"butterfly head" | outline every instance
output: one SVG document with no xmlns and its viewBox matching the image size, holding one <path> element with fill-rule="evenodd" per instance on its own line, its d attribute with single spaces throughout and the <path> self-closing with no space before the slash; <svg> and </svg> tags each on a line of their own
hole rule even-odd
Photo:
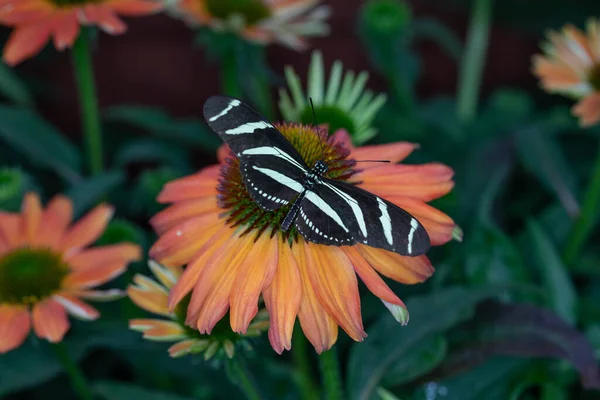
<svg viewBox="0 0 600 400">
<path fill-rule="evenodd" d="M 324 175 L 329 169 L 326 163 L 322 160 L 318 160 L 315 164 L 312 169 L 312 172 L 317 175 L 320 176 Z"/>
</svg>

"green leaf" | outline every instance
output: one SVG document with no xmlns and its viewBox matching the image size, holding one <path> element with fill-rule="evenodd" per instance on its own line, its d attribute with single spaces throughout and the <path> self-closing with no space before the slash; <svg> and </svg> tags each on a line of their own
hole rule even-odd
<svg viewBox="0 0 600 400">
<path fill-rule="evenodd" d="M 412 33 L 416 39 L 428 39 L 433 41 L 440 46 L 440 48 L 454 60 L 458 62 L 462 59 L 463 48 L 461 40 L 456 33 L 438 20 L 431 18 L 422 18 L 414 20 L 411 27 Z"/>
<path fill-rule="evenodd" d="M 131 141 L 121 146 L 117 152 L 114 159 L 114 166 L 121 168 L 133 163 L 142 163 L 159 162 L 163 164 L 167 164 L 177 169 L 184 171 L 189 171 L 191 164 L 187 152 L 180 147 L 171 144 L 164 140 L 148 139 L 141 139 Z"/>
<path fill-rule="evenodd" d="M 3 63 L 0 63 L 0 93 L 5 97 L 17 105 L 23 107 L 31 107 L 33 104 L 33 99 L 25 83 L 14 71 L 14 70 Z"/>
<path fill-rule="evenodd" d="M 125 123 L 141 129 L 145 130 L 158 137 L 174 140 L 193 145 L 197 145 L 205 150 L 212 152 L 216 151 L 221 142 L 217 135 L 207 129 L 205 124 L 199 120 L 195 119 L 176 119 L 166 113 L 162 109 L 147 107 L 128 105 L 122 105 L 113 107 L 107 110 L 104 115 L 107 120 L 115 122 Z"/>
<path fill-rule="evenodd" d="M 32 163 L 52 170 L 70 182 L 75 182 L 80 179 L 81 157 L 78 149 L 66 139 L 64 135 L 42 118 L 31 110 L 0 106 L 0 138 L 12 147 L 26 155 Z"/>
<path fill-rule="evenodd" d="M 401 399 L 395 396 L 395 395 L 384 388 L 380 387 L 377 388 L 377 393 L 380 399 L 383 400 L 401 400 Z"/>
<path fill-rule="evenodd" d="M 65 194 L 72 199 L 74 206 L 74 214 L 79 215 L 101 201 L 103 197 L 113 189 L 121 184 L 125 181 L 125 173 L 121 170 L 115 170 L 106 172 L 88 179 L 71 187 Z"/>
<path fill-rule="evenodd" d="M 476 289 L 470 289 L 455 287 L 429 295 L 410 299 L 406 304 L 411 314 L 410 323 L 404 327 L 400 326 L 391 315 L 386 315 L 377 322 L 373 327 L 369 328 L 369 336 L 364 342 L 353 346 L 350 353 L 348 368 L 348 392 L 352 399 L 369 400 L 390 366 L 407 355 L 416 346 L 433 335 L 442 332 L 467 319 L 472 315 L 477 304 L 481 301 L 498 293 L 497 289 L 484 288 Z"/>
<path fill-rule="evenodd" d="M 575 324 L 576 320 L 577 296 L 574 285 L 557 251 L 548 237 L 535 220 L 531 219 L 527 221 L 527 226 L 538 269 L 542 277 L 545 290 L 548 295 L 550 307 L 571 324 Z"/>
<path fill-rule="evenodd" d="M 104 399 L 109 400 L 130 400 L 134 399 L 155 400 L 192 400 L 192 398 L 159 391 L 153 388 L 146 388 L 136 385 L 127 383 L 112 381 L 102 381 L 94 384 L 93 389 L 94 393 Z"/>
</svg>

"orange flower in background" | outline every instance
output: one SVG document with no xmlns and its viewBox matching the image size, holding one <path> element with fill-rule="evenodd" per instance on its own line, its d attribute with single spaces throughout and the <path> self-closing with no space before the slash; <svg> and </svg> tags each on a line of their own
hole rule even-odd
<svg viewBox="0 0 600 400">
<path fill-rule="evenodd" d="M 145 339 L 155 341 L 176 342 L 168 350 L 171 357 L 180 357 L 185 355 L 203 353 L 206 361 L 222 350 L 230 359 L 234 356 L 236 344 L 245 344 L 244 337 L 258 336 L 269 326 L 263 315 L 258 315 L 250 325 L 245 336 L 236 335 L 228 326 L 219 326 L 212 335 L 203 335 L 185 325 L 186 304 L 189 300 L 181 302 L 172 313 L 168 308 L 168 292 L 176 283 L 182 272 L 180 267 L 167 267 L 150 260 L 149 267 L 157 281 L 151 279 L 143 275 L 137 274 L 134 278 L 134 284 L 129 286 L 127 292 L 130 299 L 139 307 L 164 318 L 132 319 L 129 324 L 132 330 L 142 332 Z"/>
<path fill-rule="evenodd" d="M 4 48 L 3 58 L 6 63 L 12 66 L 32 57 L 41 51 L 52 37 L 57 50 L 61 51 L 68 47 L 72 47 L 78 35 L 80 25 L 92 25 L 97 26 L 106 32 L 113 35 L 123 34 L 126 30 L 126 25 L 117 15 L 130 16 L 137 16 L 150 14 L 159 11 L 163 7 L 160 2 L 147 0 L 3 0 L 0 10 L 0 24 L 15 27 Z"/>
<path fill-rule="evenodd" d="M 230 31 L 238 33 L 247 40 L 264 44 L 273 42 L 277 42 L 298 50 L 305 48 L 307 44 L 305 38 L 311 36 L 323 36 L 329 33 L 329 28 L 325 22 L 331 12 L 327 6 L 318 6 L 321 0 L 182 0 L 173 3 L 172 11 L 174 15 L 183 19 L 191 25 L 208 26 L 217 31 Z"/>
<path fill-rule="evenodd" d="M 0 354 L 21 346 L 32 328 L 36 335 L 51 342 L 60 342 L 70 327 L 67 314 L 85 320 L 93 320 L 99 317 L 99 312 L 81 299 L 108 300 L 120 297 L 122 292 L 116 290 L 99 291 L 91 289 L 112 279 L 124 271 L 128 263 L 140 259 L 140 248 L 132 244 L 121 244 L 88 248 L 103 232 L 114 211 L 108 205 L 100 205 L 71 226 L 72 212 L 72 201 L 65 197 L 56 195 L 43 210 L 38 194 L 28 193 L 24 199 L 21 213 L 0 212 Z"/>
<path fill-rule="evenodd" d="M 579 117 L 582 126 L 590 126 L 600 122 L 600 19 L 589 19 L 586 33 L 571 25 L 565 26 L 561 33 L 551 31 L 548 35 L 548 42 L 543 45 L 544 55 L 537 55 L 533 58 L 534 72 L 541 80 L 541 84 L 546 91 L 563 94 L 580 100 L 572 109 L 573 114 Z"/>
<path fill-rule="evenodd" d="M 169 306 L 171 310 L 192 292 L 187 309 L 186 324 L 208 334 L 229 310 L 231 329 L 244 334 L 258 309 L 257 304 L 261 294 L 270 316 L 269 338 L 273 348 L 279 353 L 291 347 L 291 337 L 294 324 L 297 317 L 305 334 L 318 352 L 323 352 L 336 343 L 339 325 L 355 340 L 360 341 L 366 336 L 362 322 L 357 274 L 375 295 L 379 297 L 400 323 L 408 322 L 408 313 L 403 303 L 390 289 L 379 274 L 406 284 L 422 282 L 435 271 L 426 256 L 404 257 L 394 253 L 362 245 L 335 247 L 306 242 L 293 228 L 285 233 L 278 229 L 289 207 L 271 212 L 263 210 L 251 199 L 241 178 L 239 163 L 225 146 L 219 150 L 220 164 L 208 167 L 193 175 L 176 180 L 166 185 L 158 198 L 159 202 L 173 204 L 152 218 L 151 222 L 160 237 L 151 250 L 151 256 L 163 264 L 173 266 L 188 265 L 170 293 Z M 453 170 L 441 164 L 409 165 L 395 164 L 406 158 L 416 147 L 411 142 L 353 148 L 347 133 L 343 130 L 328 138 L 324 130 L 298 125 L 278 125 L 280 130 L 301 154 L 308 165 L 313 165 L 322 149 L 330 169 L 330 177 L 351 182 L 391 201 L 414 215 L 425 226 L 433 245 L 440 245 L 451 240 L 455 224 L 449 217 L 425 203 L 448 193 L 453 187 Z M 354 159 L 389 159 L 393 164 L 364 164 L 362 171 L 354 170 Z"/>
</svg>

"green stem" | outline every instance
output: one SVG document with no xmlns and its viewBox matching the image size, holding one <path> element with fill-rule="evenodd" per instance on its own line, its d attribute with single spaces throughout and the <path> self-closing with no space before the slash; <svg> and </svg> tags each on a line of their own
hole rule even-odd
<svg viewBox="0 0 600 400">
<path fill-rule="evenodd" d="M 473 120 L 477 113 L 477 105 L 482 75 L 487 51 L 492 5 L 492 0 L 474 0 L 467 40 L 462 61 L 460 67 L 457 106 L 457 113 L 459 118 L 464 122 L 469 122 Z"/>
<path fill-rule="evenodd" d="M 89 30 L 87 28 L 83 28 L 76 41 L 72 52 L 73 56 L 74 70 L 78 90 L 81 114 L 82 114 L 84 138 L 87 159 L 89 164 L 89 171 L 92 175 L 96 175 L 103 171 L 103 154 L 101 128 L 91 54 Z"/>
<path fill-rule="evenodd" d="M 299 386 L 301 398 L 304 400 L 312 400 L 320 397 L 318 390 L 313 380 L 307 350 L 307 339 L 299 329 L 296 329 L 296 331 L 292 337 L 292 349 L 291 353 L 295 369 L 295 376 L 298 387 Z"/>
<path fill-rule="evenodd" d="M 69 354 L 66 345 L 62 342 L 60 342 L 52 345 L 54 352 L 66 371 L 73 389 L 77 394 L 80 399 L 87 400 L 93 400 L 93 395 L 91 390 L 82 371 L 73 360 Z"/>
<path fill-rule="evenodd" d="M 581 211 L 569 234 L 563 255 L 563 261 L 567 267 L 572 267 L 577 260 L 597 221 L 600 214 L 600 147 L 599 147 L 591 179 L 584 195 Z"/>
<path fill-rule="evenodd" d="M 230 379 L 237 385 L 244 394 L 247 399 L 252 400 L 261 400 L 262 398 L 258 385 L 245 364 L 240 355 L 236 354 L 233 359 L 228 360 Z"/>
<path fill-rule="evenodd" d="M 242 91 L 239 84 L 237 62 L 236 51 L 232 48 L 223 56 L 221 68 L 222 89 L 223 93 L 231 97 L 240 98 L 242 97 Z"/>
<path fill-rule="evenodd" d="M 337 356 L 337 352 L 335 346 L 333 348 L 321 354 L 319 357 L 320 366 L 325 397 L 328 400 L 341 400 L 343 397 L 343 393 L 339 362 Z"/>
</svg>

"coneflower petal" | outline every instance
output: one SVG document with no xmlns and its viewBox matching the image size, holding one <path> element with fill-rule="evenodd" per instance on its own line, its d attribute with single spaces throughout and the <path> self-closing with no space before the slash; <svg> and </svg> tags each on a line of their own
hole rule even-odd
<svg viewBox="0 0 600 400">
<path fill-rule="evenodd" d="M 142 256 L 140 247 L 131 243 L 122 243 L 112 245 L 102 246 L 86 249 L 70 257 L 66 257 L 65 260 L 73 270 L 98 267 L 107 264 L 111 264 L 117 262 L 128 262 L 140 260 Z"/>
<path fill-rule="evenodd" d="M 62 305 L 70 315 L 82 320 L 93 320 L 97 319 L 101 314 L 93 307 L 74 296 L 64 293 L 62 294 L 53 296 L 53 299 Z"/>
<path fill-rule="evenodd" d="M 29 58 L 41 51 L 50 38 L 53 21 L 51 20 L 20 26 L 14 29 L 9 38 L 4 48 L 3 55 L 4 61 L 9 65 L 13 66 L 28 58 Z"/>
<path fill-rule="evenodd" d="M 73 217 L 73 208 L 72 201 L 64 196 L 58 195 L 50 200 L 44 211 L 42 218 L 42 223 L 38 232 L 37 243 L 41 246 L 46 246 L 53 249 L 57 248 Z"/>
<path fill-rule="evenodd" d="M 163 234 L 167 231 L 175 226 L 184 222 L 189 219 L 211 213 L 218 213 L 222 211 L 218 206 L 216 196 L 210 196 L 201 198 L 182 201 L 174 204 L 161 211 L 151 218 L 150 223 L 159 235 Z"/>
<path fill-rule="evenodd" d="M 415 284 L 423 281 L 433 274 L 434 269 L 429 260 L 426 256 L 411 257 L 401 256 L 399 254 L 359 244 L 355 246 L 360 253 L 374 269 L 383 275 L 396 281 L 407 284 Z"/>
<path fill-rule="evenodd" d="M 87 246 L 97 240 L 104 231 L 114 212 L 114 208 L 106 204 L 103 204 L 96 207 L 82 218 L 67 231 L 60 244 L 60 249 L 68 256 L 82 248 Z"/>
<path fill-rule="evenodd" d="M 22 212 L 22 221 L 23 225 L 22 230 L 28 243 L 37 244 L 35 240 L 40 224 L 42 217 L 42 208 L 39 196 L 34 193 L 27 193 L 23 199 Z"/>
<path fill-rule="evenodd" d="M 55 22 L 53 30 L 53 38 L 56 49 L 60 51 L 72 47 L 79 32 L 79 24 L 75 10 L 70 10 L 55 18 Z"/>
<path fill-rule="evenodd" d="M 18 247 L 22 242 L 24 237 L 22 234 L 21 224 L 22 218 L 20 214 L 13 213 L 9 213 L 0 211 L 0 241 L 5 244 L 5 246 L 12 248 Z"/>
<path fill-rule="evenodd" d="M 600 121 L 600 92 L 596 92 L 584 98 L 579 102 L 573 106 L 572 110 L 573 114 L 579 117 L 581 126 L 587 127 L 594 125 Z"/>
<path fill-rule="evenodd" d="M 38 337 L 46 339 L 52 343 L 60 342 L 68 330 L 70 326 L 65 308 L 55 300 L 51 298 L 47 299 L 34 305 L 32 314 L 33 330 Z"/>
<path fill-rule="evenodd" d="M 0 306 L 0 353 L 4 353 L 20 346 L 25 340 L 31 328 L 31 321 L 29 311 L 25 306 L 2 304 Z"/>
<path fill-rule="evenodd" d="M 206 168 L 195 174 L 181 178 L 175 180 L 166 184 L 163 188 L 157 199 L 158 203 L 169 203 L 192 199 L 196 199 L 209 196 L 216 196 L 217 192 L 218 177 L 220 169 L 220 165 L 215 165 Z"/>
</svg>

